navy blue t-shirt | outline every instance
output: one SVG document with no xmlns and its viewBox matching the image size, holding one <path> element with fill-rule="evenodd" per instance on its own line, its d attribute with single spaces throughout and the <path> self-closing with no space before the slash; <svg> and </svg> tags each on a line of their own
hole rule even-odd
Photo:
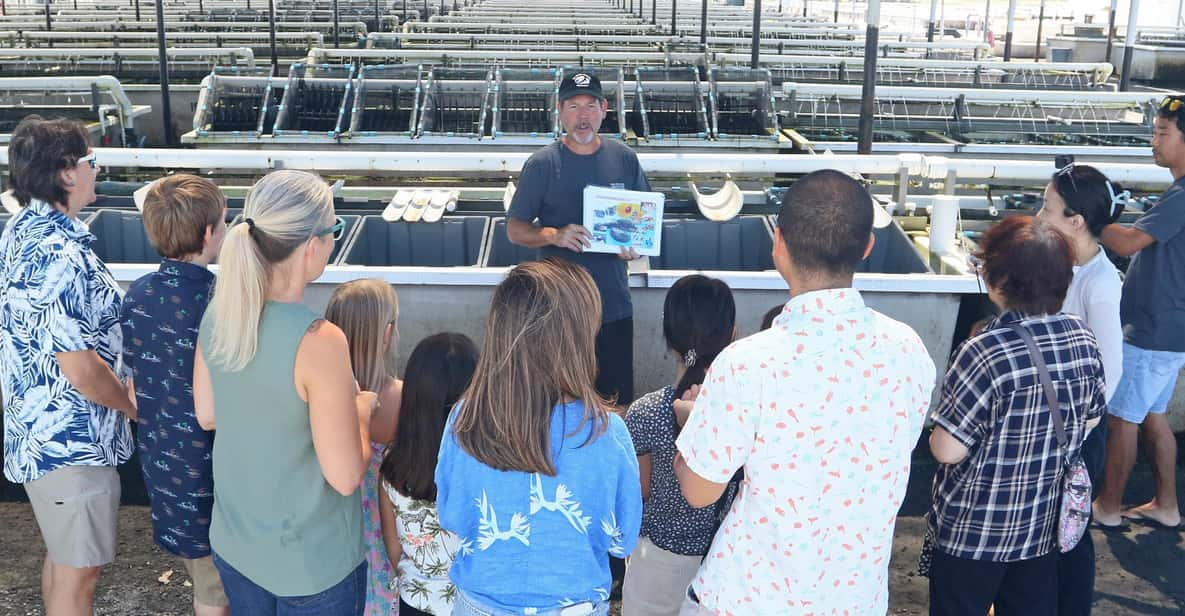
<svg viewBox="0 0 1185 616">
<path fill-rule="evenodd" d="M 1185 178 L 1178 180 L 1162 195 L 1161 199 L 1135 222 L 1134 227 L 1153 237 L 1155 242 L 1137 253 L 1133 258 L 1126 273 L 1121 300 L 1121 316 L 1125 342 L 1142 349 L 1160 351 L 1185 352 L 1185 232 Z"/>
<path fill-rule="evenodd" d="M 590 185 L 649 192 L 650 187 L 635 153 L 621 142 L 604 139 L 600 148 L 592 155 L 575 154 L 558 140 L 533 154 L 524 165 L 508 214 L 512 218 L 528 222 L 535 222 L 544 227 L 562 228 L 568 224 L 583 224 L 583 190 Z M 546 246 L 540 249 L 540 257 L 557 256 L 585 267 L 594 279 L 602 299 L 602 322 L 607 323 L 632 317 L 632 305 L 628 287 L 627 264 L 619 255 L 599 253 L 578 253 L 564 248 Z"/>
<path fill-rule="evenodd" d="M 141 277 L 130 286 L 122 305 L 120 319 L 124 342 L 123 357 L 125 365 L 133 371 L 138 409 L 138 443 L 141 465 L 150 500 L 154 539 L 164 550 L 184 558 L 200 558 L 210 555 L 209 528 L 214 498 L 212 460 L 214 433 L 203 430 L 196 420 L 192 389 L 193 366 L 199 326 L 212 294 L 215 278 L 206 268 L 185 262 L 164 260 L 158 271 Z"/>
</svg>

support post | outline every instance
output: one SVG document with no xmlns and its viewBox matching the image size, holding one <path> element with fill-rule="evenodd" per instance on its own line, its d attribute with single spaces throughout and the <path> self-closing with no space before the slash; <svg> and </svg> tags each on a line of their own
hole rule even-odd
<svg viewBox="0 0 1185 616">
<path fill-rule="evenodd" d="M 705 52 L 707 51 L 707 31 L 708 9 L 708 0 L 702 0 L 700 34 L 700 40 L 701 50 Z"/>
<path fill-rule="evenodd" d="M 135 0 L 134 4 L 135 14 L 135 19 L 137 22 L 142 20 L 141 19 L 140 0 Z M 50 2 L 47 1 L 47 7 Z"/>
<path fill-rule="evenodd" d="M 677 4 L 678 0 L 671 0 L 671 23 L 670 36 L 677 36 L 677 25 L 676 21 L 677 13 Z"/>
<path fill-rule="evenodd" d="M 838 24 L 839 22 L 840 4 L 840 0 L 834 0 L 834 23 Z"/>
<path fill-rule="evenodd" d="M 1132 62 L 1133 50 L 1136 40 L 1138 28 L 1139 0 L 1131 0 L 1127 25 L 1125 34 L 1124 55 L 1122 66 L 1120 85 L 1120 91 L 1128 91 L 1130 86 L 1130 75 Z"/>
<path fill-rule="evenodd" d="M 1033 58 L 1035 62 L 1040 61 L 1043 30 L 1043 23 L 1045 16 L 1046 0 L 1041 0 L 1039 8 L 1037 35 Z"/>
<path fill-rule="evenodd" d="M 268 0 L 269 45 L 272 69 L 272 75 L 279 75 L 278 64 L 278 56 L 276 44 L 276 25 L 274 0 Z"/>
<path fill-rule="evenodd" d="M 983 22 L 983 40 L 990 44 L 989 36 L 991 19 L 990 17 L 991 13 L 991 0 L 986 0 Z"/>
<path fill-rule="evenodd" d="M 880 0 L 869 0 L 867 18 L 867 26 L 864 57 L 863 79 L 861 105 L 858 129 L 858 154 L 870 155 L 872 151 L 877 56 L 879 37 Z"/>
<path fill-rule="evenodd" d="M 1108 21 L 1108 26 L 1104 61 L 1108 63 L 1112 63 L 1112 55 L 1114 38 L 1116 33 L 1116 14 L 1118 6 L 1118 0 L 1111 0 Z"/>
<path fill-rule="evenodd" d="M 46 1 L 44 14 L 46 25 L 46 31 L 52 31 L 52 23 L 50 3 Z"/>
<path fill-rule="evenodd" d="M 809 9 L 809 0 L 803 0 L 803 18 L 808 17 Z"/>
<path fill-rule="evenodd" d="M 656 4 L 657 0 L 652 0 L 651 25 L 657 25 L 657 6 Z"/>
<path fill-rule="evenodd" d="M 1012 48 L 1015 23 L 1015 17 L 1017 5 L 1017 0 L 1009 0 L 1009 5 L 1007 17 L 1007 28 L 1005 38 L 1005 42 L 1004 61 L 1007 62 L 1011 60 Z"/>
<path fill-rule="evenodd" d="M 1174 29 L 1181 27 L 1182 23 L 1183 9 L 1185 9 L 1185 0 L 1179 0 L 1176 21 L 1174 25 Z"/>
<path fill-rule="evenodd" d="M 932 43 L 934 42 L 938 7 L 938 0 L 931 0 L 929 18 L 927 25 L 927 42 Z M 928 49 L 927 54 L 928 58 L 930 54 Z"/>
<path fill-rule="evenodd" d="M 159 56 L 158 60 L 163 132 L 166 146 L 171 146 L 175 143 L 172 119 L 168 67 L 165 20 L 163 5 L 164 0 L 156 0 L 156 27 Z"/>
<path fill-rule="evenodd" d="M 759 67 L 760 41 L 761 2 L 762 0 L 753 0 L 754 4 L 753 9 L 753 19 L 751 49 L 751 68 L 755 69 Z"/>
<path fill-rule="evenodd" d="M 332 21 L 333 25 L 333 42 L 335 48 L 340 48 L 339 25 L 339 7 L 338 0 L 333 0 L 331 6 L 333 17 Z"/>
</svg>

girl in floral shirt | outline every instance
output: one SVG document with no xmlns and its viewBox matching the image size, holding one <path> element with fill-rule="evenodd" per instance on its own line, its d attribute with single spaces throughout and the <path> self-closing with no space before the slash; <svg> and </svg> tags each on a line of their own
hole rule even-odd
<svg viewBox="0 0 1185 616">
<path fill-rule="evenodd" d="M 408 361 L 401 405 L 401 416 L 395 440 L 385 453 L 380 471 L 382 479 L 379 505 L 387 556 L 397 569 L 392 586 L 398 588 L 398 613 L 402 616 L 434 615 L 439 616 L 451 614 L 456 588 L 449 579 L 448 573 L 459 545 L 458 538 L 441 527 L 436 510 L 436 486 L 433 475 L 440 444 L 449 413 L 467 386 L 477 363 L 477 349 L 472 340 L 462 334 L 443 333 L 426 338 L 415 347 Z"/>
</svg>

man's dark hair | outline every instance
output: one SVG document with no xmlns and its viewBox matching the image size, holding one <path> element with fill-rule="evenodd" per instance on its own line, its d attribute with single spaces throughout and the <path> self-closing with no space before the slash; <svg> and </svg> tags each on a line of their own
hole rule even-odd
<svg viewBox="0 0 1185 616">
<path fill-rule="evenodd" d="M 1185 107 L 1179 107 L 1175 110 L 1170 110 L 1169 106 L 1162 104 L 1157 108 L 1157 116 L 1161 118 L 1174 120 L 1178 129 L 1185 139 Z M 1166 97 L 1166 100 L 1171 99 L 1181 100 L 1185 101 L 1185 97 L 1175 96 Z"/>
<path fill-rule="evenodd" d="M 872 197 L 858 181 L 836 170 L 819 170 L 811 173 L 796 181 L 786 193 L 778 217 L 778 227 L 796 267 L 830 276 L 851 276 L 863 259 L 873 227 Z"/>
<path fill-rule="evenodd" d="M 23 119 L 12 132 L 8 148 L 10 177 L 14 195 L 21 205 L 27 207 L 33 198 L 53 205 L 66 203 L 68 192 L 62 184 L 59 172 L 77 165 L 79 159 L 86 156 L 89 146 L 88 132 L 79 121 L 64 119 L 46 120 L 37 115 L 30 115 Z"/>
<path fill-rule="evenodd" d="M 978 256 L 982 261 L 982 276 L 986 283 L 1001 294 L 1007 309 L 1033 316 L 1059 313 L 1073 276 L 1073 251 L 1070 243 L 1063 234 L 1049 224 L 1044 224 L 1031 216 L 1007 216 L 991 228 L 980 238 Z"/>
</svg>

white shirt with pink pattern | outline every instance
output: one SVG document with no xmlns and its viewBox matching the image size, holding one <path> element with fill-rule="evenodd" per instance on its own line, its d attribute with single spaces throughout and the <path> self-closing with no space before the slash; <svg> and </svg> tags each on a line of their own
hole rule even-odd
<svg viewBox="0 0 1185 616">
<path fill-rule="evenodd" d="M 724 483 L 743 465 L 746 478 L 692 585 L 703 607 L 714 614 L 742 615 L 885 614 L 888 604 L 887 573 L 897 512 L 904 497 L 910 469 L 910 457 L 924 423 L 935 382 L 935 366 L 917 334 L 911 328 L 866 307 L 858 291 L 848 288 L 811 292 L 791 299 L 770 329 L 733 343 L 714 360 L 677 447 L 693 472 L 710 481 Z"/>
</svg>

